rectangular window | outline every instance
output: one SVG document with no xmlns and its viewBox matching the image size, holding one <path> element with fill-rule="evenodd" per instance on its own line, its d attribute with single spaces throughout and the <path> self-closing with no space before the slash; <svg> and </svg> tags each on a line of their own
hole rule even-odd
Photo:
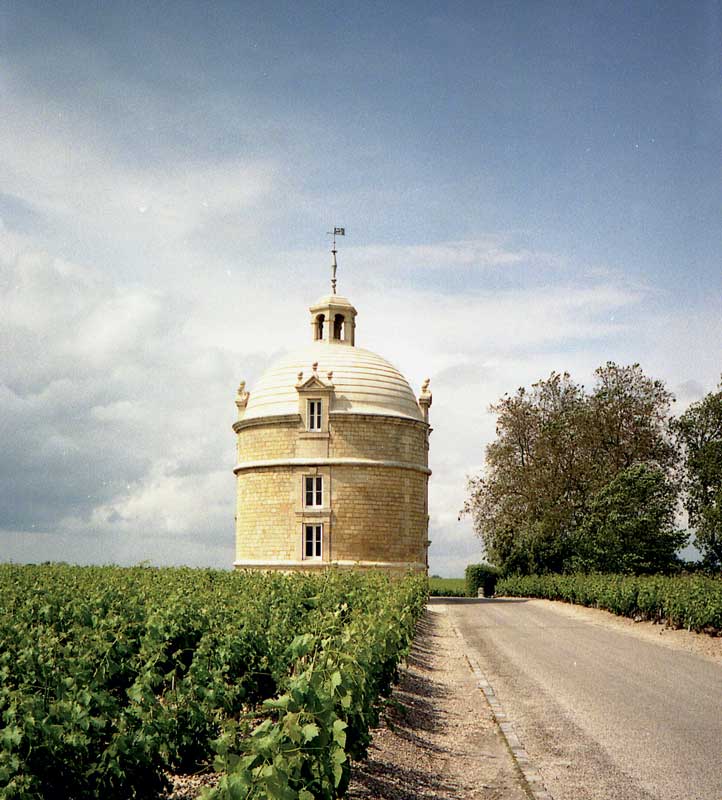
<svg viewBox="0 0 722 800">
<path fill-rule="evenodd" d="M 321 430 L 322 416 L 322 400 L 310 400 L 308 403 L 308 429 L 312 431 L 316 430 L 317 431 Z"/>
<path fill-rule="evenodd" d="M 304 558 L 309 559 L 320 559 L 322 555 L 322 532 L 323 526 L 319 524 L 308 525 L 308 524 L 304 526 Z"/>
<path fill-rule="evenodd" d="M 322 507 L 323 503 L 323 480 L 322 476 L 305 476 L 304 481 L 304 494 L 305 498 L 304 503 L 306 507 Z"/>
</svg>

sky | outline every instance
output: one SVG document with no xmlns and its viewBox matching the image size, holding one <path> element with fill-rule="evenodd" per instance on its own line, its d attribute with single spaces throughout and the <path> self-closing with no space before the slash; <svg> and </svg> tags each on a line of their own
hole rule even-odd
<svg viewBox="0 0 722 800">
<path fill-rule="evenodd" d="M 431 378 L 430 572 L 453 577 L 482 556 L 469 519 L 458 520 L 468 477 L 479 473 L 496 426 L 490 403 L 557 370 L 591 386 L 594 369 L 608 360 L 639 364 L 675 394 L 675 414 L 716 387 L 722 371 L 722 302 L 720 174 L 722 12 L 716 2 L 433 2 L 40 3 L 0 1 L 0 560 L 209 565 L 228 569 L 234 557 L 234 391 L 242 378 L 250 391 L 270 361 L 309 338 L 308 306 L 329 288 L 329 228 L 347 228 L 339 247 L 339 291 L 357 307 L 357 344 L 379 353 L 401 369 L 417 393 L 424 378 Z"/>
</svg>

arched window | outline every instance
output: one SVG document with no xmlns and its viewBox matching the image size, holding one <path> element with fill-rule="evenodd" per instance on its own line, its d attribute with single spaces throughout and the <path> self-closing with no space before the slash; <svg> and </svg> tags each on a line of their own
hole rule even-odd
<svg viewBox="0 0 722 800">
<path fill-rule="evenodd" d="M 315 320 L 315 340 L 323 340 L 323 331 L 324 327 L 325 315 L 320 313 Z"/>
<path fill-rule="evenodd" d="M 342 340 L 344 331 L 344 316 L 341 314 L 336 314 L 334 318 L 334 322 L 333 337 L 336 340 Z"/>
</svg>

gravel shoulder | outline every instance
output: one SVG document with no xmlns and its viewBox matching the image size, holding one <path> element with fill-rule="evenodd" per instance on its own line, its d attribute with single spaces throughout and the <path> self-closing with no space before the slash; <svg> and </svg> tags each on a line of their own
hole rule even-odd
<svg viewBox="0 0 722 800">
<path fill-rule="evenodd" d="M 468 664 L 460 640 L 451 626 L 445 607 L 430 605 L 421 621 L 408 663 L 400 669 L 400 680 L 383 715 L 380 727 L 374 730 L 368 760 L 355 764 L 348 797 L 354 800 L 496 800 L 527 800 L 521 778 Z"/>
</svg>

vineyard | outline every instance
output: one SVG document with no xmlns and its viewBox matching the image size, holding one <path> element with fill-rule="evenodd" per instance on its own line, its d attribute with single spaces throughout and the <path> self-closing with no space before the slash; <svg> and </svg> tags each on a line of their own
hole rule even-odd
<svg viewBox="0 0 722 800">
<path fill-rule="evenodd" d="M 578 574 L 560 575 L 544 575 L 514 576 L 498 580 L 496 588 L 497 595 L 533 597 L 557 600 L 605 609 L 621 616 L 637 617 L 658 622 L 664 622 L 673 627 L 719 634 L 722 630 L 722 579 L 698 575 L 688 576 L 632 576 L 608 574 Z"/>
<path fill-rule="evenodd" d="M 342 796 L 349 781 L 350 761 L 364 756 L 369 742 L 369 727 L 377 721 L 378 698 L 389 693 L 399 662 L 408 649 L 426 598 L 426 579 L 412 577 L 394 581 L 383 576 L 329 573 L 317 576 L 236 574 L 210 570 L 10 565 L 0 567 L 0 796 L 25 800 L 55 797 L 124 799 L 159 796 L 167 784 L 167 774 L 193 772 L 213 761 L 223 775 L 216 789 L 206 791 L 208 799 L 269 798 L 308 800 Z"/>
</svg>

